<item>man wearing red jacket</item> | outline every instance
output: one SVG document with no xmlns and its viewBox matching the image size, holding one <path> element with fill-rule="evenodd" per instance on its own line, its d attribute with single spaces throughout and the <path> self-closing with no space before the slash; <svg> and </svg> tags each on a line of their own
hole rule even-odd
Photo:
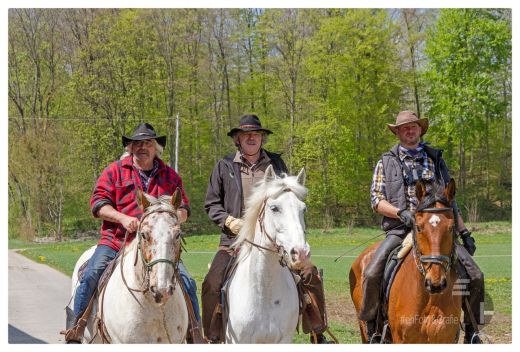
<svg viewBox="0 0 520 352">
<path fill-rule="evenodd" d="M 94 188 L 90 203 L 93 216 L 102 218 L 101 238 L 93 254 L 88 263 L 85 273 L 81 279 L 75 295 L 74 304 L 74 314 L 76 323 L 86 309 L 95 290 L 100 277 L 110 261 L 114 258 L 119 250 L 133 240 L 138 229 L 139 219 L 143 213 L 137 202 L 137 189 L 156 197 L 163 195 L 172 195 L 177 188 L 181 189 L 182 203 L 177 212 L 180 223 L 187 221 L 190 212 L 189 201 L 184 190 L 180 176 L 160 159 L 166 140 L 166 136 L 157 136 L 151 124 L 143 123 L 138 126 L 130 137 L 123 136 L 122 141 L 126 151 L 120 159 L 110 164 L 102 173 L 98 179 Z M 200 320 L 195 281 L 191 278 L 181 261 L 179 267 L 182 280 L 193 306 L 196 317 Z M 67 342 L 80 342 L 82 338 L 81 334 L 68 333 L 66 337 Z M 128 230 L 127 242 L 123 243 Z"/>
</svg>

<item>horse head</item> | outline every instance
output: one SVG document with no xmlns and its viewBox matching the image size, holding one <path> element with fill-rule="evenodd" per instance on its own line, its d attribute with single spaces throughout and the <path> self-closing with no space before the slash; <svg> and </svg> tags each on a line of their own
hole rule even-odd
<svg viewBox="0 0 520 352">
<path fill-rule="evenodd" d="M 435 184 L 429 183 L 427 184 L 422 181 L 417 182 L 416 187 L 416 194 L 418 201 L 418 205 L 415 217 L 416 221 L 416 227 L 414 233 L 414 253 L 418 268 L 424 276 L 424 284 L 427 291 L 432 294 L 441 293 L 447 286 L 447 277 L 454 260 L 455 250 L 455 237 L 454 233 L 455 215 L 451 205 L 454 198 L 456 189 L 454 180 L 452 178 L 446 188 L 443 188 Z M 426 189 L 431 186 L 431 191 Z"/>
<path fill-rule="evenodd" d="M 297 184 L 304 187 L 305 181 L 305 170 L 302 168 L 296 177 L 287 176 L 280 180 L 285 181 L 282 186 L 281 192 L 277 192 L 277 197 L 266 198 L 265 207 L 264 225 L 268 233 L 272 234 L 273 241 L 279 246 L 284 249 L 284 253 L 287 266 L 291 269 L 297 270 L 301 270 L 310 256 L 310 248 L 306 240 L 305 229 L 304 214 L 306 210 L 306 206 L 302 199 L 300 199 L 291 184 Z M 265 178 L 270 182 L 276 182 L 277 178 L 271 165 L 266 171 Z"/>
<path fill-rule="evenodd" d="M 178 188 L 172 196 L 160 196 L 158 199 L 152 196 L 138 191 L 138 203 L 143 212 L 139 226 L 138 233 L 139 249 L 146 272 L 145 277 L 148 277 L 148 287 L 156 303 L 163 305 L 173 293 L 175 286 L 175 277 L 174 273 L 180 256 L 181 238 L 180 224 L 177 217 L 177 211 L 181 202 L 181 196 L 180 191 Z"/>
<path fill-rule="evenodd" d="M 280 263 L 294 270 L 301 270 L 310 257 L 310 248 L 306 240 L 304 214 L 306 207 L 304 200 L 308 190 L 304 187 L 305 179 L 305 172 L 303 167 L 297 176 L 286 176 L 278 177 L 270 165 L 265 172 L 263 181 L 259 182 L 247 202 L 244 220 L 244 225 L 234 246 L 240 245 L 243 241 L 250 242 L 254 246 L 276 252 L 280 257 Z"/>
</svg>

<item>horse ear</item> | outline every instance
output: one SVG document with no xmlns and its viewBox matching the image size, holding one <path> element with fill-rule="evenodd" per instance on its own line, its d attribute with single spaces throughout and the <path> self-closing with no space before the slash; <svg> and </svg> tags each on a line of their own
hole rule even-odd
<svg viewBox="0 0 520 352">
<path fill-rule="evenodd" d="M 456 192 L 456 186 L 455 181 L 452 177 L 445 189 L 444 194 L 448 201 L 450 202 L 454 199 Z"/>
<path fill-rule="evenodd" d="M 144 211 L 150 204 L 149 202 L 140 188 L 138 188 L 137 191 L 137 202 L 139 207 Z"/>
<path fill-rule="evenodd" d="M 298 174 L 297 177 L 297 181 L 300 185 L 305 186 L 306 176 L 305 170 L 303 167 Z"/>
<path fill-rule="evenodd" d="M 176 209 L 178 209 L 181 203 L 181 192 L 180 188 L 177 188 L 173 194 L 171 200 L 171 205 Z"/>
<path fill-rule="evenodd" d="M 416 182 L 415 189 L 416 196 L 419 202 L 423 199 L 427 192 L 426 190 L 426 186 L 423 180 L 420 180 Z"/>
<path fill-rule="evenodd" d="M 273 165 L 269 165 L 266 170 L 265 173 L 264 177 L 264 181 L 267 182 L 274 180 L 276 177 L 276 175 L 272 166 Z"/>
</svg>

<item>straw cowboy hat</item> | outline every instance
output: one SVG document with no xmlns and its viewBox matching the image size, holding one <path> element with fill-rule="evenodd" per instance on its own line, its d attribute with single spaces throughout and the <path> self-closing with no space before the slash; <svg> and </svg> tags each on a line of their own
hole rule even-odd
<svg viewBox="0 0 520 352">
<path fill-rule="evenodd" d="M 268 130 L 269 129 L 262 128 L 261 123 L 259 119 L 256 115 L 251 114 L 242 116 L 240 120 L 239 127 L 231 129 L 227 134 L 228 136 L 233 137 L 237 133 L 241 132 L 262 131 L 268 134 L 272 134 L 272 131 Z"/>
<path fill-rule="evenodd" d="M 415 113 L 411 111 L 402 111 L 397 115 L 395 124 L 387 124 L 388 128 L 396 135 L 398 127 L 410 123 L 416 123 L 420 125 L 421 129 L 421 137 L 428 131 L 429 122 L 427 118 L 423 118 L 419 119 Z"/>
<path fill-rule="evenodd" d="M 133 132 L 132 136 L 122 136 L 123 147 L 125 147 L 133 141 L 137 141 L 151 139 L 156 139 L 159 145 L 165 148 L 166 142 L 166 136 L 157 136 L 153 126 L 147 123 L 142 123 L 137 126 Z"/>
</svg>

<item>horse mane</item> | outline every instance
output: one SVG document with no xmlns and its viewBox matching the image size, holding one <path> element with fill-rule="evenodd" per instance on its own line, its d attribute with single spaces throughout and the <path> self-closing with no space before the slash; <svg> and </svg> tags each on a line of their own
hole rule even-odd
<svg viewBox="0 0 520 352">
<path fill-rule="evenodd" d="M 289 191 L 293 192 L 299 200 L 303 201 L 307 195 L 307 188 L 299 183 L 296 176 L 288 176 L 282 173 L 282 176 L 267 181 L 263 179 L 254 186 L 252 194 L 246 201 L 246 207 L 243 219 L 244 223 L 236 240 L 232 247 L 234 248 L 239 247 L 246 241 L 254 241 L 257 220 L 265 200 L 269 198 L 275 199 L 284 192 Z M 242 246 L 239 257 L 239 261 L 250 251 L 251 246 Z"/>
</svg>

